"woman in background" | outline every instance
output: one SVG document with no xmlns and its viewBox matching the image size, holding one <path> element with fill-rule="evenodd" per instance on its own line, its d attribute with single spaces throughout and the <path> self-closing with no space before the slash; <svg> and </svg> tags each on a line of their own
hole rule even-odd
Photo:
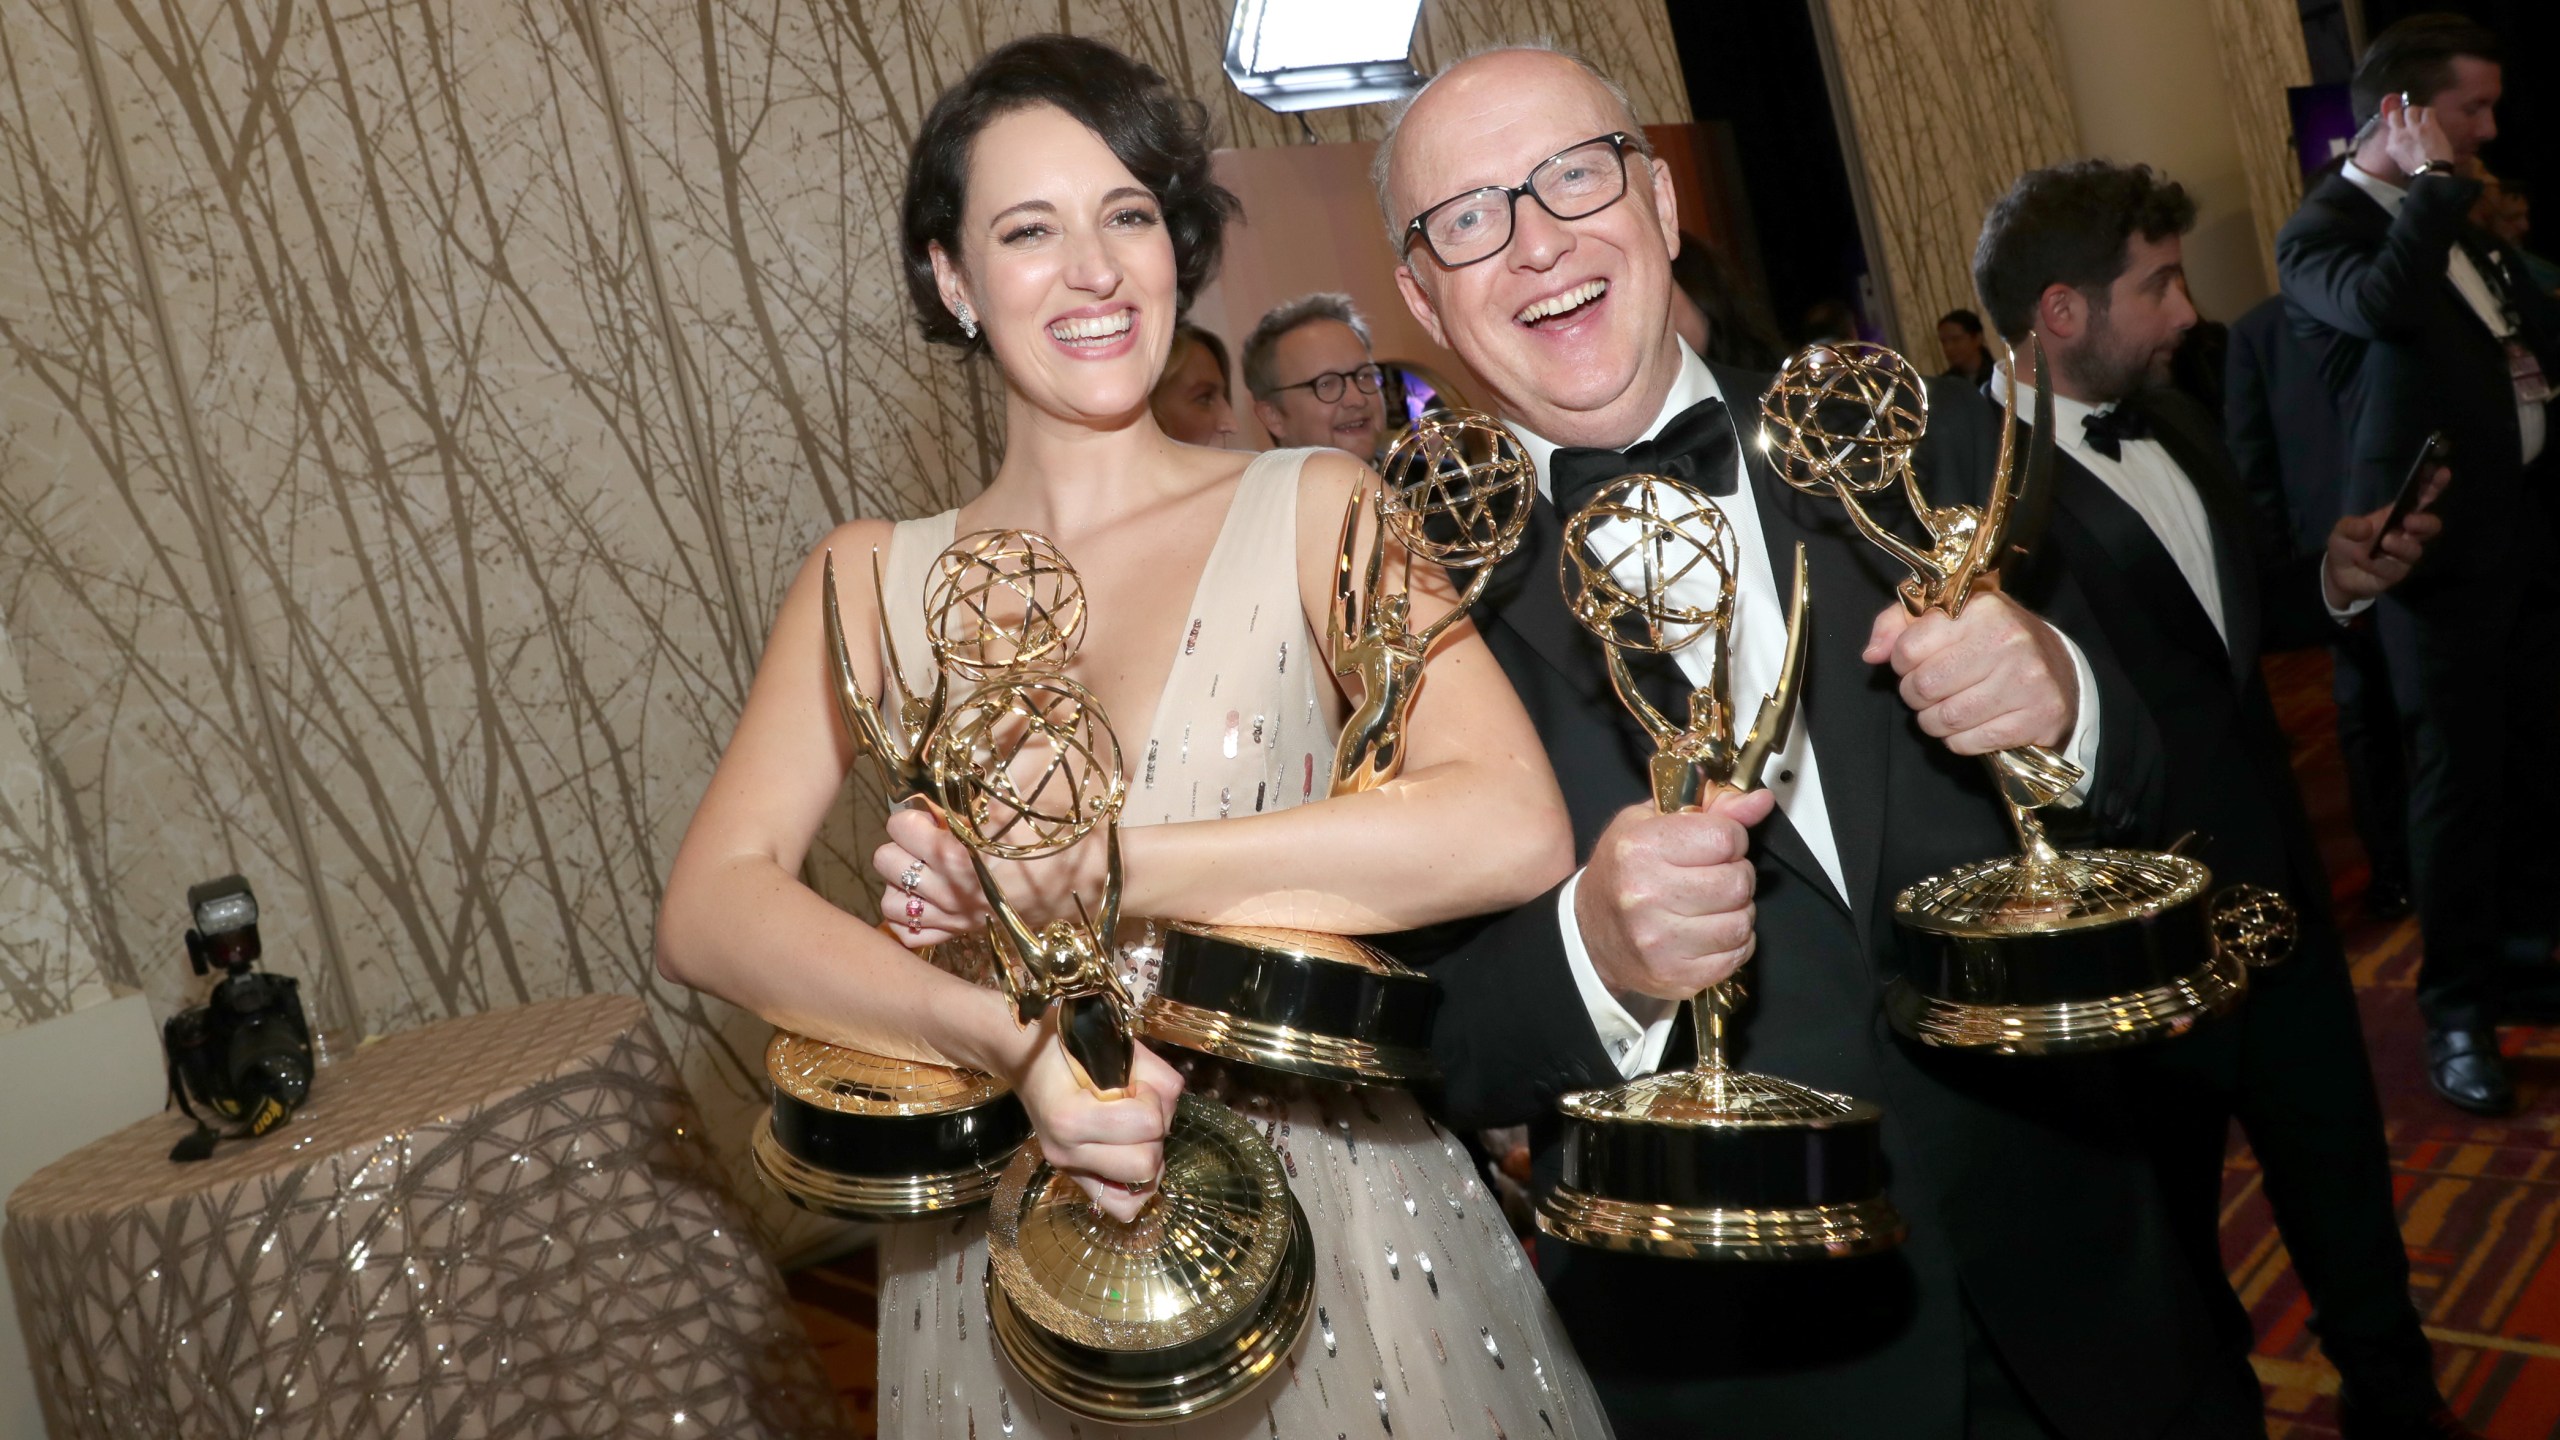
<svg viewBox="0 0 2560 1440">
<path fill-rule="evenodd" d="M 1239 428 L 1231 401 L 1231 377 L 1227 348 L 1217 336 L 1186 321 L 1179 324 L 1163 372 L 1150 395 L 1150 407 L 1160 429 L 1171 439 L 1190 444 L 1226 449 Z"/>
<path fill-rule="evenodd" d="M 1125 913 L 1119 960 L 1141 991 L 1159 920 L 1285 925 L 1356 934 L 1399 930 L 1524 903 L 1571 869 L 1569 822 L 1528 720 L 1471 626 L 1454 626 L 1419 693 L 1403 775 L 1371 793 L 1318 802 L 1346 705 L 1319 641 L 1345 503 L 1376 478 L 1348 455 L 1311 449 L 1247 455 L 1174 442 L 1149 409 L 1184 304 L 1213 271 L 1232 198 L 1210 180 L 1204 114 L 1146 68 L 1093 41 L 1044 35 L 999 48 L 935 103 L 912 152 L 902 219 L 910 294 L 926 338 L 991 358 L 1006 387 L 1006 454 L 986 491 L 957 511 L 897 524 L 853 522 L 824 542 L 846 558 L 882 551 L 887 614 L 854 564 L 838 595 L 860 683 L 882 693 L 885 634 L 908 663 L 928 665 L 921 577 L 955 532 L 1036 530 L 1081 572 L 1090 608 L 1085 639 L 1070 669 L 1117 722 L 1131 793 L 1124 813 Z M 1134 1217 L 1155 1180 L 1182 1074 L 1143 1046 L 1127 1097 L 1100 1099 L 1080 1086 L 1049 1027 L 1022 1028 L 1001 996 L 945 973 L 804 887 L 797 871 L 855 753 L 833 710 L 815 554 L 788 592 L 739 724 L 676 858 L 659 927 L 660 969 L 792 1030 L 867 1050 L 984 1070 L 1013 1084 L 1047 1156 L 1110 1215 Z M 1227 1409 L 1174 1427 L 1183 1436 L 1538 1436 L 1608 1433 L 1578 1362 L 1467 1155 L 1406 1094 L 1205 1072 L 1281 1151 L 1316 1238 L 1316 1315 L 1288 1368 Z M 882 1433 L 948 1437 L 1116 1435 L 1055 1408 L 1002 1361 L 985 1321 L 985 1215 L 893 1226 L 882 1240 Z M 900 939 L 919 946 L 981 930 L 985 911 L 964 851 L 923 812 L 898 813 L 875 863 L 891 882 Z M 1042 862 L 990 863 L 1010 898 L 1035 911 L 1100 893 L 1100 845 L 1088 842 Z M 1444 589 L 1414 595 L 1417 627 L 1453 603 Z"/>
</svg>

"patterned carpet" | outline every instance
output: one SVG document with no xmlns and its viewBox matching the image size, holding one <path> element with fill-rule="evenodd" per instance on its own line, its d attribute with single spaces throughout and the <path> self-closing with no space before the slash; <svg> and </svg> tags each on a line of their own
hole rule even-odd
<svg viewBox="0 0 2560 1440">
<path fill-rule="evenodd" d="M 2453 1408 L 2475 1429 L 2498 1440 L 2560 1435 L 2560 1168 L 2560 1030 L 2509 1028 L 2501 1036 L 2515 1067 L 2521 1104 L 2516 1116 L 2497 1122 L 2470 1117 L 2435 1100 L 2423 1079 L 2423 1032 L 2411 994 L 2421 953 L 2415 921 L 2375 922 L 2359 911 L 2366 867 L 2346 812 L 2323 653 L 2277 657 L 2267 671 L 2334 884 L 2386 1116 L 2401 1218 L 2421 1314 L 2435 1343 L 2439 1379 Z M 2226 1176 L 2223 1256 L 2260 1333 L 2257 1367 L 2267 1387 L 2271 1436 L 2333 1437 L 2336 1379 L 2306 1327 L 2308 1306 L 2277 1238 L 2247 1149 L 2236 1146 Z"/>
<path fill-rule="evenodd" d="M 878 1289 L 875 1264 L 876 1250 L 866 1248 L 842 1259 L 794 1273 L 788 1279 L 789 1291 L 829 1378 L 839 1392 L 862 1440 L 876 1436 L 878 1404 Z"/>
<path fill-rule="evenodd" d="M 2560 1440 L 2560 1190 L 2560 1030 L 2506 1030 L 2522 1102 L 2518 1115 L 2497 1123 L 2475 1119 L 2435 1101 L 2423 1081 L 2422 1032 L 2410 994 L 2419 957 L 2415 921 L 2375 922 L 2360 913 L 2367 867 L 2348 820 L 2330 703 L 2328 657 L 2315 653 L 2278 657 L 2267 669 L 2335 887 L 2384 1103 L 2414 1281 L 2447 1396 L 2466 1421 L 2493 1440 Z M 2236 1143 L 2225 1177 L 2224 1260 L 2255 1318 L 2273 1440 L 2324 1440 L 2335 1435 L 2335 1377 L 2308 1328 L 2308 1306 L 2272 1224 L 2251 1155 Z M 867 1424 L 876 1413 L 877 1287 L 869 1251 L 791 1277 L 792 1294 L 849 1409 Z"/>
</svg>

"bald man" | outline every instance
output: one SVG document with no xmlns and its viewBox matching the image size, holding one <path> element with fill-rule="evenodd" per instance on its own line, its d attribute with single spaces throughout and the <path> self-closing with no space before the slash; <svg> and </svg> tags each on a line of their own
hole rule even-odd
<svg viewBox="0 0 2560 1440">
<path fill-rule="evenodd" d="M 1542 492 L 1527 545 L 1497 575 L 1475 619 L 1535 719 L 1571 806 L 1584 868 L 1550 895 L 1488 923 L 1434 962 L 1445 996 L 1435 1040 L 1454 1126 L 1531 1124 L 1540 1187 L 1558 1178 L 1558 1096 L 1612 1085 L 1664 1065 L 1675 1004 L 1754 956 L 1738 1058 L 1751 1069 L 1880 1103 L 1893 1191 L 1910 1239 L 1886 1256 L 1783 1265 L 1640 1260 L 1541 1240 L 1540 1269 L 1622 1437 L 2090 1438 L 2260 1436 L 2254 1376 L 2215 1352 L 2205 1301 L 2178 1253 L 2153 1174 L 2126 1128 L 2123 1068 L 2107 1058 L 2004 1060 L 1919 1050 L 1891 1034 L 1878 1003 L 1900 888 L 2015 845 L 1978 755 L 2026 743 L 2058 746 L 2087 770 L 2079 799 L 2099 826 L 2131 825 L 2155 802 L 2157 730 L 2100 646 L 2079 646 L 1994 592 L 1978 595 L 1959 620 L 1905 617 L 1890 588 L 1898 573 L 1828 503 L 1790 490 L 1747 445 L 1769 377 L 1708 366 L 1677 337 L 1670 311 L 1677 219 L 1671 182 L 1616 88 L 1575 59 L 1526 48 L 1479 55 L 1442 74 L 1416 98 L 1381 148 L 1378 179 L 1404 297 L 1419 322 L 1458 355 L 1537 463 Z M 1556 577 L 1562 520 L 1615 473 L 1674 472 L 1721 496 L 1741 549 L 1732 685 L 1745 706 L 1771 686 L 1784 642 L 1777 579 L 1799 541 L 1810 553 L 1813 627 L 1804 706 L 1763 792 L 1678 816 L 1653 813 L 1645 768 L 1651 744 L 1614 697 L 1600 649 L 1565 612 Z M 1981 494 L 1994 459 L 1995 421 L 1978 396 L 1937 388 L 1919 465 L 1933 495 Z M 1638 682 L 1683 689 L 1703 678 L 1687 671 Z"/>
</svg>

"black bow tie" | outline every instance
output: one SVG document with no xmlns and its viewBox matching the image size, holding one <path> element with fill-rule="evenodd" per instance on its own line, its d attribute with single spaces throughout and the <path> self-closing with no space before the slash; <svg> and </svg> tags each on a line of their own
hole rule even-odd
<svg viewBox="0 0 2560 1440">
<path fill-rule="evenodd" d="M 2082 420 L 2085 441 L 2090 448 L 2112 460 L 2120 460 L 2122 441 L 2150 438 L 2154 430 L 2147 414 L 2129 402 L 2120 402 L 2111 410 L 2087 415 Z"/>
<path fill-rule="evenodd" d="M 1738 440 L 1721 398 L 1709 397 L 1674 416 L 1655 436 L 1621 451 L 1589 447 L 1560 447 L 1551 456 L 1549 468 L 1550 495 L 1559 517 L 1571 518 L 1611 482 L 1629 474 L 1653 474 L 1684 482 L 1711 496 L 1730 496 L 1736 489 Z"/>
</svg>

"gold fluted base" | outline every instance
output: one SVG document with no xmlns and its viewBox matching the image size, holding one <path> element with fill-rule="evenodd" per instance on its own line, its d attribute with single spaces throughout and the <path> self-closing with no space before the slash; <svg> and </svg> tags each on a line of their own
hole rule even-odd
<svg viewBox="0 0 2560 1440">
<path fill-rule="evenodd" d="M 1104 1423 L 1134 1425 L 1169 1423 L 1209 1413 L 1248 1393 L 1285 1359 L 1302 1334 L 1313 1305 L 1314 1259 L 1312 1233 L 1302 1210 L 1294 1213 L 1294 1237 L 1283 1266 L 1248 1325 L 1220 1346 L 1186 1363 L 1155 1370 L 1145 1354 L 1103 1358 L 1024 1321 L 989 1268 L 984 1286 L 991 1325 L 1003 1354 L 1033 1387 L 1063 1407 Z"/>
<path fill-rule="evenodd" d="M 1873 1123 L 1881 1114 L 1874 1105 L 1779 1078 L 1721 1067 L 1659 1072 L 1602 1090 L 1570 1093 L 1560 1098 L 1559 1109 L 1571 1120 L 1596 1124 L 1634 1123 L 1677 1128 L 1712 1128 L 1781 1131 L 1815 1130 L 1846 1123 Z"/>
<path fill-rule="evenodd" d="M 1879 1253 L 1900 1245 L 1907 1229 L 1888 1196 L 1881 1194 L 1849 1204 L 1781 1209 L 1698 1208 L 1625 1202 L 1560 1186 L 1541 1198 L 1535 1218 L 1541 1231 L 1573 1244 L 1659 1258 L 1755 1261 L 1843 1258 Z"/>
<path fill-rule="evenodd" d="M 1211 1011 L 1158 995 L 1151 996 L 1140 1012 L 1147 1037 L 1232 1061 L 1347 1084 L 1405 1084 L 1436 1075 L 1436 1066 L 1426 1048 L 1375 1044 Z"/>
<path fill-rule="evenodd" d="M 1133 1221 L 1113 1220 L 1043 1158 L 1036 1138 L 1008 1167 L 992 1198 L 988 1236 L 990 1304 L 999 1345 L 1032 1386 L 1070 1410 L 1116 1423 L 1154 1423 L 1198 1415 L 1236 1399 L 1265 1377 L 1296 1341 L 1312 1308 L 1313 1244 L 1302 1208 L 1288 1188 L 1283 1162 L 1251 1121 L 1199 1094 L 1184 1094 L 1165 1139 L 1163 1167 L 1151 1198 Z"/>
<path fill-rule="evenodd" d="M 2201 1021 L 2234 1008 L 2246 993 L 2247 969 L 2239 955 L 2226 950 L 2188 975 L 2160 987 L 2088 1000 L 2024 1004 L 1974 1004 L 1925 995 L 1906 978 L 1897 976 L 1887 985 L 1886 1014 L 1897 1031 L 1926 1045 L 2024 1056 L 2101 1051 L 2180 1035 Z"/>
<path fill-rule="evenodd" d="M 852 1116 L 909 1117 L 952 1113 L 988 1103 L 1008 1093 L 1010 1087 L 998 1078 L 973 1070 L 876 1054 L 777 1029 L 768 1045 L 765 1062 L 768 1079 L 778 1092 L 823 1110 Z"/>
<path fill-rule="evenodd" d="M 2140 921 L 2198 898 L 2210 882 L 2211 871 L 2197 861 L 2176 854 L 2114 849 L 2061 851 L 2046 865 L 2013 855 L 1971 863 L 1905 888 L 1896 898 L 1896 920 L 1917 929 L 1963 939 L 2038 937 Z"/>
<path fill-rule="evenodd" d="M 1001 1177 L 1002 1166 L 966 1169 L 943 1174 L 883 1176 L 856 1176 L 814 1167 L 788 1152 L 774 1136 L 770 1111 L 757 1120 L 751 1141 L 751 1157 L 759 1179 L 799 1207 L 838 1219 L 890 1222 L 922 1218 L 984 1204 Z"/>
</svg>

